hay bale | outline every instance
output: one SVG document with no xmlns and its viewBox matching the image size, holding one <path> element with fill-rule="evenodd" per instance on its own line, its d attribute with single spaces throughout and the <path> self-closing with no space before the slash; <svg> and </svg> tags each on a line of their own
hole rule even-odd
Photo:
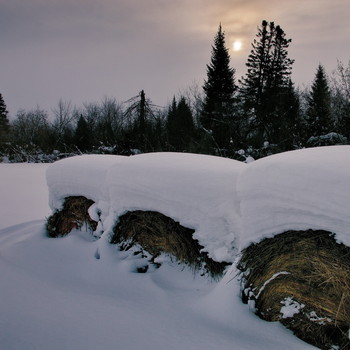
<svg viewBox="0 0 350 350">
<path fill-rule="evenodd" d="M 71 196 L 64 199 L 63 209 L 57 211 L 50 216 L 47 220 L 47 231 L 49 237 L 61 237 L 66 235 L 70 233 L 72 229 L 81 229 L 84 224 L 86 228 L 92 232 L 97 228 L 97 222 L 91 219 L 88 212 L 89 207 L 94 203 L 92 200 L 82 196 Z"/>
<path fill-rule="evenodd" d="M 244 250 L 238 266 L 242 273 L 242 298 L 244 302 L 251 302 L 255 304 L 256 313 L 263 319 L 270 321 L 279 321 L 294 332 L 301 339 L 322 349 L 330 349 L 333 344 L 341 349 L 350 349 L 349 335 L 350 319 L 350 248 L 335 241 L 334 236 L 331 232 L 307 230 L 309 231 L 289 231 L 269 239 L 265 239 L 259 243 L 250 246 Z"/>
<path fill-rule="evenodd" d="M 114 229 L 114 234 L 111 240 L 112 244 L 119 244 L 121 249 L 126 250 L 130 249 L 133 245 L 139 245 L 147 252 L 152 255 L 153 259 L 162 253 L 166 253 L 174 257 L 180 262 L 188 265 L 195 271 L 203 270 L 213 278 L 216 279 L 222 276 L 224 270 L 228 263 L 217 262 L 208 257 L 207 253 L 200 251 L 204 248 L 193 237 L 194 230 L 182 226 L 177 222 L 170 218 L 158 212 L 150 211 L 139 211 L 129 212 L 119 218 L 119 222 Z"/>
</svg>

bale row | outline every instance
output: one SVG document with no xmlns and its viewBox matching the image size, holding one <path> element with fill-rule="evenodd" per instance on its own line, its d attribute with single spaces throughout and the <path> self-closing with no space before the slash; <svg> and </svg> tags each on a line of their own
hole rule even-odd
<svg viewBox="0 0 350 350">
<path fill-rule="evenodd" d="M 244 302 L 254 304 L 256 312 L 262 319 L 270 321 L 279 321 L 294 332 L 301 339 L 322 349 L 329 349 L 333 346 L 338 346 L 339 349 L 349 349 L 350 307 L 350 248 L 342 244 L 338 244 L 330 232 L 309 230 L 307 231 L 289 231 L 269 239 L 265 239 L 257 244 L 253 244 L 243 251 L 241 259 L 238 266 L 242 273 L 242 298 Z"/>
<path fill-rule="evenodd" d="M 152 256 L 152 261 L 164 252 L 174 258 L 179 262 L 187 265 L 197 272 L 201 271 L 203 274 L 207 274 L 215 279 L 221 277 L 227 264 L 221 262 L 217 262 L 208 257 L 207 253 L 202 251 L 203 247 L 193 237 L 194 230 L 182 226 L 177 222 L 170 218 L 160 213 L 151 211 L 139 211 L 141 210 L 127 213 L 119 218 L 118 222 L 114 229 L 114 233 L 111 239 L 111 244 L 118 244 L 121 249 L 128 250 L 133 246 L 138 245 Z M 89 207 L 95 202 L 82 196 L 67 197 L 64 202 L 61 210 L 57 211 L 47 219 L 47 231 L 49 237 L 60 237 L 65 236 L 70 233 L 72 229 L 80 229 L 84 227 L 93 234 L 97 226 L 97 222 L 91 219 L 88 212 Z"/>
</svg>

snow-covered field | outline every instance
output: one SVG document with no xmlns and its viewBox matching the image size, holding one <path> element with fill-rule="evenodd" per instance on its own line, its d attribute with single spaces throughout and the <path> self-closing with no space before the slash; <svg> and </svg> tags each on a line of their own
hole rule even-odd
<svg viewBox="0 0 350 350">
<path fill-rule="evenodd" d="M 0 215 L 0 229 L 9 226 L 33 220 L 43 219 L 51 213 L 48 202 L 48 192 L 46 184 L 46 170 L 49 164 L 4 164 L 0 163 L 0 192 L 1 196 Z"/>
<path fill-rule="evenodd" d="M 50 212 L 48 191 L 45 178 L 46 164 L 0 164 L 1 183 L 0 240 L 0 348 L 5 350 L 34 349 L 63 350 L 116 349 L 120 350 L 151 349 L 251 350 L 311 349 L 315 348 L 298 339 L 278 323 L 270 323 L 260 320 L 240 300 L 240 290 L 235 268 L 231 268 L 220 282 L 212 282 L 181 268 L 164 257 L 165 262 L 160 268 L 144 274 L 134 272 L 141 259 L 127 252 L 121 252 L 105 238 L 94 242 L 86 232 L 74 231 L 65 238 L 51 239 L 45 236 L 45 218 Z M 87 189 L 105 212 L 105 223 L 108 227 L 109 213 L 119 214 L 128 209 L 153 209 L 156 204 L 162 207 L 167 215 L 174 214 L 175 218 L 196 229 L 198 237 L 214 257 L 223 259 L 228 252 L 227 237 L 235 241 L 236 251 L 250 242 L 272 234 L 277 227 L 283 229 L 296 224 L 299 214 L 303 219 L 301 226 L 311 226 L 315 228 L 338 229 L 340 240 L 347 242 L 346 231 L 341 229 L 347 226 L 346 208 L 349 191 L 346 181 L 349 177 L 350 150 L 346 145 L 342 148 L 304 151 L 271 157 L 242 166 L 225 160 L 218 161 L 209 157 L 183 158 L 185 165 L 173 154 L 167 164 L 165 155 L 153 155 L 148 162 L 145 156 L 137 156 L 124 167 L 124 160 L 97 166 L 94 175 L 85 170 L 79 175 L 72 164 L 71 173 L 67 175 L 66 166 L 48 176 L 51 182 L 50 205 L 55 207 L 64 188 L 71 194 L 78 188 Z M 220 252 L 202 222 L 211 213 L 210 221 L 225 232 L 219 241 L 224 244 L 224 250 Z M 181 192 L 176 185 L 185 180 L 186 190 Z M 120 198 L 120 202 L 108 200 L 110 193 Z M 208 180 L 217 180 L 217 185 L 205 186 Z M 109 187 L 95 186 L 94 178 Z M 184 169 L 188 169 L 183 178 L 178 177 Z M 304 207 L 300 201 L 307 198 L 308 202 Z M 190 198 L 183 203 L 186 193 Z M 60 182 L 68 178 L 65 186 Z M 71 187 L 73 178 L 77 186 Z M 212 169 L 220 163 L 219 170 Z M 234 229 L 229 228 L 231 222 Z"/>
</svg>

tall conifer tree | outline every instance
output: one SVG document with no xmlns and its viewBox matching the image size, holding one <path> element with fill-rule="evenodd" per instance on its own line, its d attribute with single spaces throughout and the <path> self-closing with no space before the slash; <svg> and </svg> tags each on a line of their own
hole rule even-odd
<svg viewBox="0 0 350 350">
<path fill-rule="evenodd" d="M 74 136 L 76 148 L 77 147 L 81 152 L 86 152 L 91 151 L 93 145 L 92 136 L 92 131 L 89 125 L 86 121 L 84 117 L 81 115 L 77 123 L 77 126 L 75 132 L 75 138 Z"/>
<path fill-rule="evenodd" d="M 306 115 L 307 125 L 307 137 L 318 136 L 326 134 L 332 131 L 333 129 L 331 114 L 331 96 L 328 83 L 327 77 L 323 66 L 320 64 L 317 69 L 317 70 L 307 101 L 308 106 Z"/>
<path fill-rule="evenodd" d="M 286 96 L 286 92 L 290 91 L 290 80 L 291 68 L 294 61 L 288 57 L 288 53 L 287 49 L 292 39 L 287 39 L 283 30 L 272 22 L 268 22 L 264 20 L 258 30 L 257 37 L 252 44 L 252 49 L 248 58 L 246 65 L 248 69 L 245 77 L 241 79 L 240 97 L 243 102 L 246 118 L 249 122 L 249 128 L 250 136 L 254 136 L 259 145 L 266 140 L 277 144 L 280 140 L 280 126 L 286 124 L 280 119 L 286 117 L 287 114 L 283 107 L 286 104 L 282 102 Z"/>
<path fill-rule="evenodd" d="M 225 36 L 220 23 L 218 31 L 214 39 L 214 43 L 212 50 L 211 62 L 207 67 L 207 79 L 204 84 L 203 88 L 205 93 L 204 105 L 201 117 L 201 125 L 208 131 L 210 131 L 216 143 L 219 148 L 224 148 L 228 146 L 230 139 L 230 130 L 233 116 L 234 94 L 236 90 L 235 80 L 234 76 L 235 70 L 230 67 L 230 57 L 227 49 L 225 45 Z"/>
</svg>

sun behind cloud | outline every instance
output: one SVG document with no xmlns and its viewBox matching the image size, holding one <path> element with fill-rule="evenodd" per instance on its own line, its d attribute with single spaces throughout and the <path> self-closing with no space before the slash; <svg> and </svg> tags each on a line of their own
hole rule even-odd
<svg viewBox="0 0 350 350">
<path fill-rule="evenodd" d="M 233 51 L 237 52 L 242 50 L 242 41 L 240 40 L 235 40 L 233 43 L 233 47 L 232 45 Z"/>
</svg>

